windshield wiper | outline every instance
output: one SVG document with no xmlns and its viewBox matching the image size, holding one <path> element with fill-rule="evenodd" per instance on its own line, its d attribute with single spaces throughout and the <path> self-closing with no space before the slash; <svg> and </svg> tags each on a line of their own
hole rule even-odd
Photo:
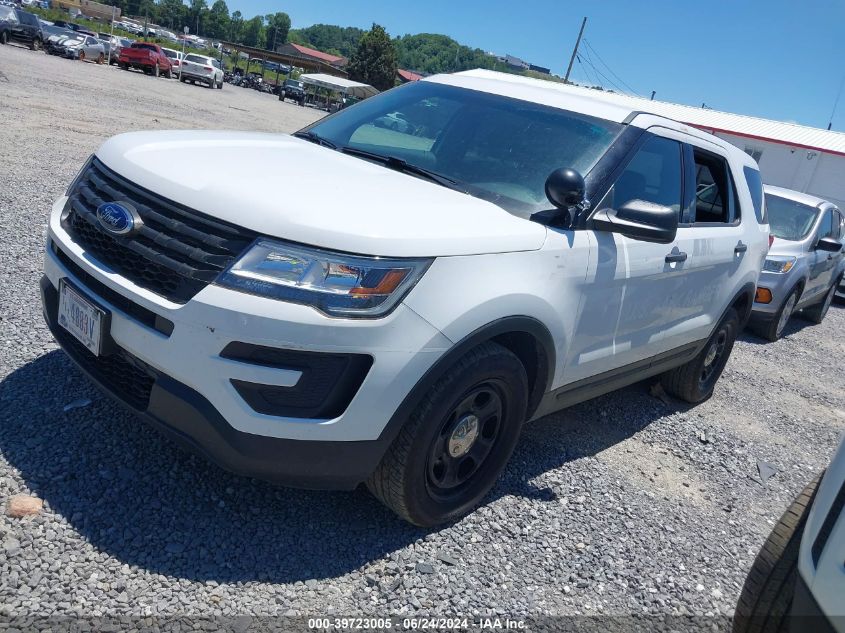
<svg viewBox="0 0 845 633">
<path fill-rule="evenodd" d="M 422 177 L 447 188 L 463 191 L 465 190 L 458 181 L 438 173 L 416 165 L 409 163 L 403 159 L 393 156 L 388 156 L 348 146 L 344 146 L 339 149 L 343 153 L 379 162 L 388 167 L 404 173 Z"/>
<path fill-rule="evenodd" d="M 337 146 L 332 142 L 320 136 L 312 131 L 305 132 L 295 132 L 292 136 L 309 141 L 313 143 L 333 149 L 337 149 Z"/>
</svg>

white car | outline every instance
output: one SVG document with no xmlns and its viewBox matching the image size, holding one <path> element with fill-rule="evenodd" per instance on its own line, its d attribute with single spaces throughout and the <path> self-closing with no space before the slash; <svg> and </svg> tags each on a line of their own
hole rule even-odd
<svg viewBox="0 0 845 633">
<path fill-rule="evenodd" d="M 167 48 L 162 47 L 161 49 L 170 60 L 173 66 L 172 71 L 173 73 L 178 74 L 180 69 L 180 66 L 184 56 L 182 52 L 173 49 Z"/>
<path fill-rule="evenodd" d="M 710 397 L 750 309 L 768 244 L 768 227 L 762 219 L 762 185 L 755 161 L 730 143 L 679 123 L 618 104 L 610 94 L 481 70 L 426 78 L 367 99 L 290 136 L 240 132 L 150 132 L 122 134 L 105 142 L 52 209 L 42 291 L 45 317 L 58 342 L 95 381 L 146 418 L 235 472 L 295 486 L 350 489 L 362 482 L 400 516 L 417 525 L 432 526 L 462 516 L 482 500 L 506 465 L 525 421 L 659 374 L 667 391 L 692 404 Z M 700 217 L 693 193 L 704 176 L 722 186 L 723 215 Z M 386 133 L 373 122 L 396 110 L 404 114 L 415 134 Z M 278 193 L 279 180 L 297 184 Z"/>
<path fill-rule="evenodd" d="M 811 631 L 815 633 L 845 633 L 845 497 L 845 435 L 827 469 L 807 486 L 778 521 L 754 562 L 744 585 L 734 620 L 734 633 L 776 633 L 780 631 Z"/>
<path fill-rule="evenodd" d="M 224 74 L 217 59 L 205 56 L 194 54 L 186 54 L 181 61 L 180 72 L 180 81 L 194 83 L 201 82 L 206 84 L 210 88 L 215 88 L 222 89 Z"/>
</svg>

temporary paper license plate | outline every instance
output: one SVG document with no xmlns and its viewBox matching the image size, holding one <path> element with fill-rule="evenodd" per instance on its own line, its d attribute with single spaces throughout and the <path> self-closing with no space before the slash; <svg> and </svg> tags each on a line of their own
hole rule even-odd
<svg viewBox="0 0 845 633">
<path fill-rule="evenodd" d="M 59 324 L 70 333 L 90 351 L 98 357 L 102 346 L 103 325 L 106 313 L 85 298 L 81 293 L 61 279 L 59 283 L 59 297 L 58 320 Z"/>
</svg>

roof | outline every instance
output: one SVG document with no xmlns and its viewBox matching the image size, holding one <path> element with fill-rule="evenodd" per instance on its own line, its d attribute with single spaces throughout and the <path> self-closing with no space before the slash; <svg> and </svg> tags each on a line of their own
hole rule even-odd
<svg viewBox="0 0 845 633">
<path fill-rule="evenodd" d="M 829 201 L 810 194 L 771 185 L 764 185 L 764 192 L 770 194 L 806 205 L 815 207 L 823 205 L 828 205 L 835 206 Z"/>
<path fill-rule="evenodd" d="M 397 69 L 397 74 L 406 81 L 418 81 L 422 79 L 423 75 L 416 73 L 412 71 L 401 69 Z"/>
<path fill-rule="evenodd" d="M 600 91 L 589 88 L 479 69 L 456 74 L 475 79 L 498 79 L 522 86 L 540 88 L 559 94 L 578 96 L 588 96 L 609 106 L 615 106 L 628 113 L 639 111 L 652 113 L 713 132 L 726 133 L 820 151 L 845 155 L 845 133 L 807 126 L 702 108 L 652 100 L 640 97 Z M 595 116 L 608 118 L 596 112 Z"/>
<path fill-rule="evenodd" d="M 302 54 L 310 56 L 327 62 L 333 64 L 340 62 L 345 61 L 344 57 L 332 55 L 321 51 L 297 44 L 290 43 L 290 45 Z"/>
<path fill-rule="evenodd" d="M 342 92 L 355 97 L 365 98 L 377 94 L 379 91 L 372 86 L 362 83 L 325 74 L 316 73 L 314 74 L 306 74 L 300 75 L 299 79 L 306 84 L 314 85 L 324 87 Z"/>
</svg>

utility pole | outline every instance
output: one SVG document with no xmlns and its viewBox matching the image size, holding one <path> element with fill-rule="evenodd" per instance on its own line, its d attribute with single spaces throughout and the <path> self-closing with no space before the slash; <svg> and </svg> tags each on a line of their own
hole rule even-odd
<svg viewBox="0 0 845 633">
<path fill-rule="evenodd" d="M 114 29 L 114 23 L 116 10 L 116 6 L 112 6 L 112 13 L 111 24 L 109 45 L 108 64 L 107 64 L 110 68 L 111 64 L 111 60 L 112 50 L 114 46 L 114 37 L 113 33 Z"/>
<path fill-rule="evenodd" d="M 569 83 L 569 78 L 580 44 L 587 20 L 587 17 L 584 17 L 582 22 L 576 43 L 571 56 L 567 70 L 564 79 L 564 83 Z"/>
</svg>

